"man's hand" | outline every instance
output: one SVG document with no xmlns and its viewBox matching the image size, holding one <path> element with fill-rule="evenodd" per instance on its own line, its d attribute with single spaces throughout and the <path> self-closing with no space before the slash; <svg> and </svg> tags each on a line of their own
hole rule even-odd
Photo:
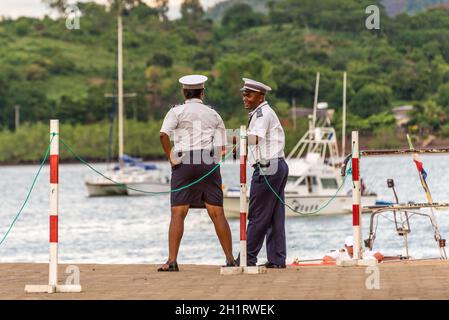
<svg viewBox="0 0 449 320">
<path fill-rule="evenodd" d="M 171 147 L 170 139 L 168 135 L 164 132 L 160 132 L 160 139 L 162 147 L 167 158 L 170 163 L 171 167 L 173 167 L 178 164 L 182 162 L 182 159 L 184 155 L 181 157 L 177 157 L 174 153 L 172 148 Z"/>
<path fill-rule="evenodd" d="M 169 159 L 168 159 L 172 168 L 177 165 L 181 163 L 183 158 L 184 158 L 185 154 L 184 153 L 181 157 L 177 156 L 177 152 L 176 154 L 173 150 L 171 150 Z"/>
<path fill-rule="evenodd" d="M 323 261 L 326 262 L 336 261 L 331 257 L 326 255 L 326 256 L 323 257 Z"/>
</svg>

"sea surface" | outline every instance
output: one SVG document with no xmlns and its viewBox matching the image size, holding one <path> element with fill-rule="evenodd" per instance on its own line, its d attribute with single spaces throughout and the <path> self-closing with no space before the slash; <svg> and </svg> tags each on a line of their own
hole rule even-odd
<svg viewBox="0 0 449 320">
<path fill-rule="evenodd" d="M 82 164 L 60 164 L 59 258 L 61 263 L 83 263 L 116 264 L 160 263 L 166 261 L 168 250 L 167 232 L 170 219 L 169 196 L 102 197 L 89 198 L 84 183 L 85 178 L 96 175 Z M 49 166 L 44 166 L 26 206 L 6 240 L 0 247 L 0 262 L 47 262 L 49 250 L 48 236 L 49 232 Z M 342 248 L 345 237 L 352 234 L 352 216 L 348 215 L 330 216 L 291 217 L 286 219 L 287 251 L 287 263 L 292 262 L 295 258 L 304 259 L 321 258 L 328 250 Z M 387 187 L 386 179 L 394 179 L 400 202 L 426 202 L 425 194 L 420 184 L 416 168 L 410 156 L 362 158 L 361 163 L 361 172 L 368 189 L 377 193 L 379 200 L 394 201 L 392 190 Z M 209 264 L 218 265 L 223 264 L 225 259 L 211 222 L 205 210 L 191 210 L 188 214 L 178 259 L 179 263 Z M 35 165 L 20 166 L 0 166 L 0 238 L 4 235 L 23 203 L 39 166 Z M 433 230 L 428 217 L 413 215 L 410 220 L 411 232 L 408 237 L 410 255 L 415 258 L 439 257 L 439 251 L 433 236 Z M 427 180 L 435 202 L 449 202 L 449 155 L 430 155 L 422 157 L 428 175 Z M 404 254 L 404 239 L 396 233 L 392 212 L 378 218 L 377 235 L 374 248 L 388 255 Z M 221 169 L 224 185 L 238 187 L 239 182 L 239 164 L 225 163 Z M 443 238 L 449 237 L 449 211 L 435 210 L 435 216 Z M 233 236 L 234 254 L 239 254 L 239 220 L 229 219 Z M 363 214 L 363 239 L 368 237 L 370 214 Z M 266 262 L 265 245 L 259 256 L 259 262 Z M 106 171 L 107 164 L 96 164 L 93 166 L 101 171 Z M 169 174 L 168 163 L 158 162 L 165 172 Z M 351 182 L 347 181 L 343 193 L 351 190 Z M 428 213 L 428 209 L 420 211 Z"/>
</svg>

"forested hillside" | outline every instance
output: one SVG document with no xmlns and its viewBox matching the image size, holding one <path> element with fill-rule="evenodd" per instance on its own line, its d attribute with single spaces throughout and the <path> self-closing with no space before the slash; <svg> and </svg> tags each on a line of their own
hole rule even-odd
<svg viewBox="0 0 449 320">
<path fill-rule="evenodd" d="M 269 99 L 285 120 L 286 131 L 292 126 L 287 114 L 294 98 L 298 106 L 312 107 L 316 71 L 321 73 L 320 100 L 328 102 L 330 107 L 340 111 L 343 72 L 348 72 L 348 121 L 350 128 L 362 129 L 368 135 L 383 134 L 395 125 L 391 107 L 412 103 L 416 110 L 409 128 L 415 133 L 449 135 L 449 127 L 446 123 L 449 106 L 449 9 L 437 8 L 410 16 L 402 14 L 393 18 L 381 11 L 381 30 L 366 30 L 365 23 L 367 16 L 364 9 L 374 1 L 340 0 L 337 8 L 334 0 L 279 0 L 272 3 L 265 13 L 254 11 L 250 6 L 240 3 L 228 8 L 219 22 L 204 18 L 204 11 L 196 1 L 189 1 L 191 6 L 179 20 L 170 21 L 161 19 L 161 11 L 142 4 L 128 8 L 124 15 L 124 62 L 125 92 L 138 94 L 135 98 L 125 99 L 127 119 L 158 125 L 170 105 L 181 101 L 178 77 L 190 73 L 200 73 L 208 76 L 207 91 L 207 103 L 214 105 L 230 125 L 237 124 L 246 117 L 238 92 L 242 77 L 251 77 L 265 82 L 275 89 Z M 83 125 L 107 122 L 114 110 L 114 99 L 105 98 L 105 94 L 115 92 L 116 63 L 116 17 L 103 6 L 93 3 L 81 3 L 82 15 L 79 30 L 67 30 L 64 20 L 22 18 L 0 21 L 0 125 L 3 130 L 14 130 L 14 107 L 19 104 L 22 123 L 46 122 L 52 117 L 73 125 Z"/>
</svg>

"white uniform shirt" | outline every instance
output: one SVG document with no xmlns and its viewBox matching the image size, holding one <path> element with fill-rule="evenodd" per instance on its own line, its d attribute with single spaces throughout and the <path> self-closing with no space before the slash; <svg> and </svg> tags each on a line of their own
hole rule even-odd
<svg viewBox="0 0 449 320">
<path fill-rule="evenodd" d="M 173 107 L 167 114 L 164 120 L 160 131 L 168 135 L 173 138 L 175 151 L 208 150 L 212 150 L 213 148 L 226 145 L 226 130 L 222 119 L 218 113 L 210 107 L 203 104 L 202 100 L 198 99 L 188 99 L 184 104 Z"/>
<path fill-rule="evenodd" d="M 285 134 L 280 122 L 276 114 L 266 101 L 249 113 L 250 119 L 248 130 L 248 135 L 254 135 L 259 137 L 258 145 L 248 145 L 248 159 L 251 165 L 253 165 L 258 161 L 264 162 L 273 159 L 285 157 L 284 151 L 285 145 Z"/>
</svg>

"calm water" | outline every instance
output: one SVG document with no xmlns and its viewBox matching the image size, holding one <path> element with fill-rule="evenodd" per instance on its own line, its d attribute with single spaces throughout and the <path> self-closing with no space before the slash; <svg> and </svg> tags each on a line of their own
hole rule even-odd
<svg viewBox="0 0 449 320">
<path fill-rule="evenodd" d="M 88 198 L 83 179 L 92 173 L 84 165 L 60 165 L 60 191 L 59 236 L 60 260 L 64 263 L 159 263 L 165 261 L 168 252 L 167 235 L 170 213 L 168 196 Z M 47 165 L 42 172 L 29 202 L 6 241 L 0 248 L 0 262 L 48 262 L 48 217 L 49 169 Z M 345 236 L 352 234 L 352 216 L 346 215 L 331 217 L 308 217 L 288 218 L 286 224 L 288 253 L 288 263 L 297 257 L 304 259 L 321 257 L 330 249 L 340 248 Z M 380 157 L 361 159 L 362 174 L 368 188 L 376 192 L 382 200 L 393 201 L 393 194 L 386 186 L 386 178 L 394 178 L 400 201 L 425 202 L 425 196 L 420 185 L 415 167 L 410 157 Z M 191 210 L 186 220 L 186 226 L 178 261 L 182 263 L 211 264 L 223 264 L 224 258 L 213 227 L 206 212 L 202 210 Z M 22 204 L 38 166 L 0 166 L 0 195 L 1 199 L 0 216 L 0 234 L 3 235 Z M 423 159 L 434 201 L 449 202 L 447 183 L 449 179 L 449 156 L 425 156 Z M 410 254 L 416 258 L 439 256 L 430 224 L 426 218 L 414 216 L 411 221 L 412 232 L 409 236 Z M 393 217 L 389 213 L 386 218 L 380 218 L 375 248 L 382 250 L 386 254 L 403 254 L 403 240 L 395 232 L 394 225 L 387 219 Z M 222 169 L 224 184 L 238 186 L 238 164 L 225 164 Z M 443 237 L 449 237 L 449 211 L 436 211 L 436 216 Z M 233 235 L 234 252 L 237 256 L 239 245 L 239 220 L 229 220 Z M 369 215 L 363 215 L 364 238 L 368 237 Z M 266 255 L 263 247 L 259 261 L 264 263 Z M 167 173 L 169 169 L 167 163 L 160 163 Z M 99 164 L 95 168 L 105 170 L 107 165 Z M 348 180 L 345 191 L 350 190 L 350 184 Z"/>
</svg>

